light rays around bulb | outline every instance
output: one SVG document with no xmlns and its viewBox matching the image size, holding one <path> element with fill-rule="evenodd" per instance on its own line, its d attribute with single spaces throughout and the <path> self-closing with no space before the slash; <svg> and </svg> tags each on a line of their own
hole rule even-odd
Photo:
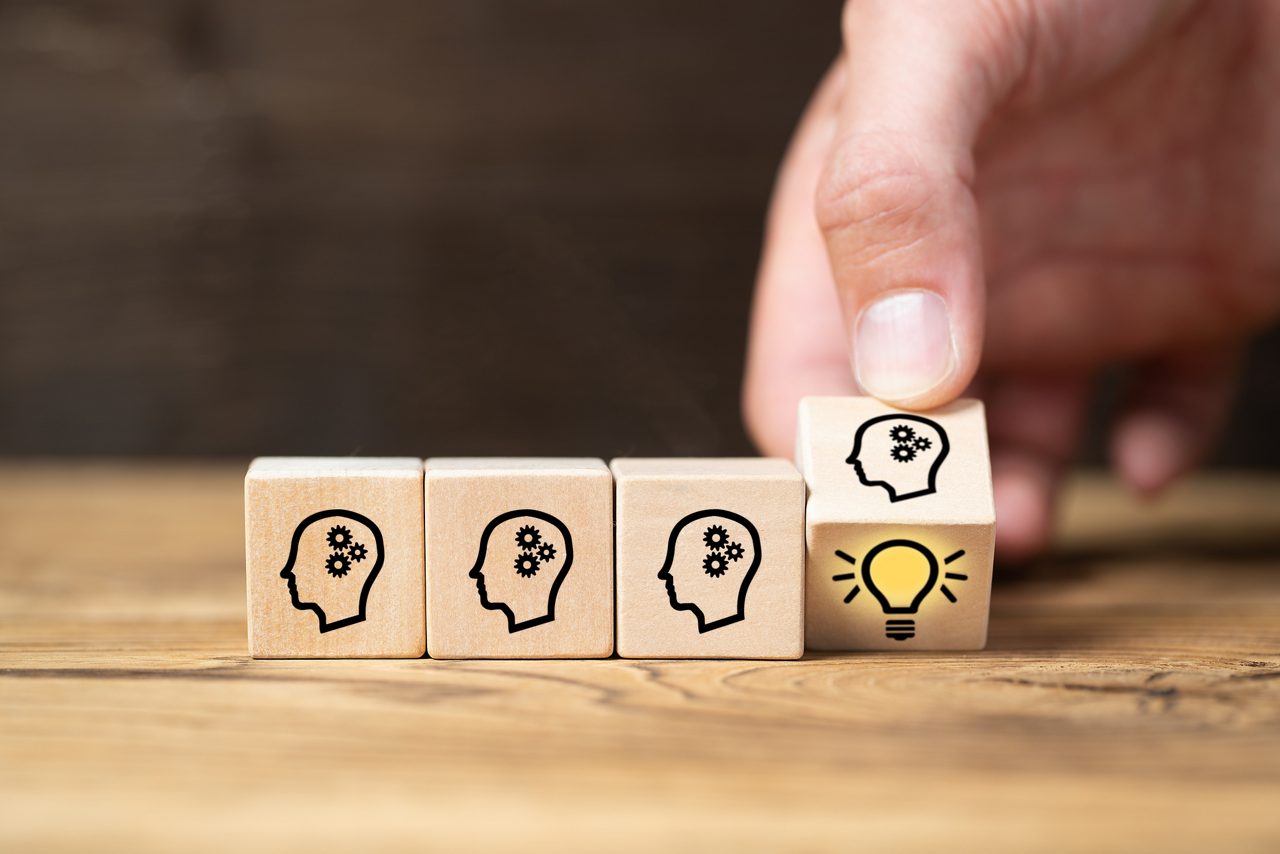
<svg viewBox="0 0 1280 854">
<path fill-rule="evenodd" d="M 859 573 L 855 571 L 831 575 L 832 581 L 843 582 L 857 579 Z M 943 583 L 937 588 L 946 599 L 953 604 L 957 602 L 957 597 L 947 584 Z M 946 556 L 941 562 L 946 566 L 964 557 L 966 553 L 964 549 L 960 549 Z M 837 548 L 834 553 L 836 557 L 853 566 L 857 566 L 857 559 L 844 551 Z M 850 604 L 861 591 L 861 586 L 856 582 L 849 593 L 843 597 L 843 604 Z M 967 581 L 969 576 L 959 572 L 945 572 L 944 578 L 953 581 Z"/>
<path fill-rule="evenodd" d="M 857 578 L 857 572 L 855 572 L 837 574 L 832 576 L 832 581 L 845 581 Z M 849 604 L 859 593 L 861 589 L 859 585 L 855 584 L 851 591 L 843 599 L 844 604 Z M 852 565 L 856 565 L 856 559 L 841 550 L 835 550 L 836 556 Z"/>
</svg>

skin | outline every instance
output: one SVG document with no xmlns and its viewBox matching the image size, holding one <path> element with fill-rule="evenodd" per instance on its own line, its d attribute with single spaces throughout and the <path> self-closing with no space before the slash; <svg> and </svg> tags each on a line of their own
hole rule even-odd
<svg viewBox="0 0 1280 854">
<path fill-rule="evenodd" d="M 1123 480 L 1143 495 L 1161 491 L 1210 451 L 1229 409 L 1244 340 L 1280 316 L 1280 3 L 1243 1 L 1074 0 L 935 2 L 854 0 L 844 8 L 844 50 L 819 86 L 794 136 L 774 189 L 754 304 L 743 403 L 748 430 L 765 454 L 790 455 L 794 441 L 796 404 L 803 395 L 872 393 L 902 408 L 928 409 L 975 393 L 987 403 L 1001 557 L 1018 561 L 1040 553 L 1049 538 L 1054 491 L 1079 442 L 1085 406 L 1100 369 L 1117 363 L 1131 367 L 1128 390 L 1110 428 L 1110 460 Z M 938 295 L 947 309 L 931 323 L 907 315 L 890 339 L 873 334 L 867 307 L 885 295 L 922 291 Z M 902 364 L 885 340 L 906 340 L 932 357 L 931 365 Z"/>
</svg>

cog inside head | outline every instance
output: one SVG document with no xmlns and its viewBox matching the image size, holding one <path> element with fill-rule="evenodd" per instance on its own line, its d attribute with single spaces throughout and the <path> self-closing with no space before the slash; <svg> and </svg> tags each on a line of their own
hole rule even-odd
<svg viewBox="0 0 1280 854">
<path fill-rule="evenodd" d="M 704 557 L 703 568 L 707 575 L 716 578 L 723 576 L 727 570 L 728 566 L 728 562 L 724 555 L 718 551 L 712 551 Z"/>
<path fill-rule="evenodd" d="M 911 462 L 916 457 L 916 450 L 912 445 L 905 442 L 894 446 L 890 452 L 891 457 L 896 461 L 903 463 Z"/>
<path fill-rule="evenodd" d="M 357 542 L 353 542 L 348 551 L 348 555 L 352 561 L 358 563 L 363 561 L 367 556 L 367 548 L 362 544 Z"/>
<path fill-rule="evenodd" d="M 704 542 L 706 546 L 712 549 L 719 549 L 724 547 L 728 541 L 728 532 L 722 525 L 711 525 L 706 530 L 703 537 Z"/>
<path fill-rule="evenodd" d="M 932 446 L 932 442 L 927 436 L 918 436 L 914 439 L 913 444 L 914 448 L 918 451 L 928 451 Z"/>
<path fill-rule="evenodd" d="M 554 560 L 556 553 L 556 549 L 553 543 L 548 542 L 544 542 L 537 547 L 536 554 L 541 562 L 548 562 Z"/>
<path fill-rule="evenodd" d="M 896 443 L 904 443 L 913 441 L 916 436 L 914 429 L 907 424 L 897 424 L 890 429 L 890 438 Z"/>
<path fill-rule="evenodd" d="M 352 543 L 352 535 L 349 527 L 338 525 L 331 528 L 327 534 L 326 539 L 330 548 L 337 550 L 344 550 Z"/>
<path fill-rule="evenodd" d="M 325 566 L 329 575 L 336 578 L 345 577 L 351 569 L 350 559 L 345 555 L 340 552 L 335 552 L 326 559 Z"/>
<path fill-rule="evenodd" d="M 730 542 L 725 548 L 724 555 L 727 560 L 736 562 L 744 556 L 745 551 L 743 546 L 737 542 Z"/>
<path fill-rule="evenodd" d="M 542 538 L 539 530 L 535 527 L 531 525 L 526 525 L 519 528 L 516 534 L 516 541 L 518 546 L 523 549 L 532 549 L 537 547 L 541 542 Z"/>
<path fill-rule="evenodd" d="M 540 562 L 537 555 L 528 551 L 524 551 L 515 558 L 514 567 L 518 575 L 525 578 L 530 578 L 536 575 L 540 567 Z"/>
</svg>

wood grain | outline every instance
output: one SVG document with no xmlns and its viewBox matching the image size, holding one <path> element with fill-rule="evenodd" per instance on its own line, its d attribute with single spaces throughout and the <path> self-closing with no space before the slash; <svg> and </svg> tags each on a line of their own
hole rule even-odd
<svg viewBox="0 0 1280 854">
<path fill-rule="evenodd" d="M 1078 480 L 1068 495 L 1062 541 L 1054 559 L 1027 571 L 1000 573 L 994 592 L 989 649 L 983 653 L 811 655 L 798 662 L 636 661 L 251 661 L 245 650 L 240 488 L 243 466 L 0 466 L 0 848 L 7 850 L 224 850 L 228 848 L 455 850 L 464 845 L 525 850 L 1064 850 L 1273 851 L 1280 843 L 1280 572 L 1280 483 L 1230 476 L 1190 483 L 1159 505 L 1137 508 L 1106 481 Z"/>
</svg>

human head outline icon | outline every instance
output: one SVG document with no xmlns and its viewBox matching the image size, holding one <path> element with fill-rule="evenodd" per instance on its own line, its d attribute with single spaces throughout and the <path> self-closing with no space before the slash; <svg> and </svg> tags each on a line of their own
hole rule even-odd
<svg viewBox="0 0 1280 854">
<path fill-rule="evenodd" d="M 330 509 L 311 514 L 299 523 L 292 536 L 289 555 L 280 575 L 286 582 L 294 609 L 312 611 L 319 619 L 319 632 L 325 633 L 364 621 L 370 592 L 384 563 L 384 546 L 382 534 L 374 522 L 361 514 L 341 509 Z"/>
<path fill-rule="evenodd" d="M 748 589 L 760 565 L 762 552 L 759 533 L 753 523 L 739 514 L 721 509 L 709 509 L 689 514 L 676 523 L 670 534 L 663 566 L 657 576 L 664 582 L 672 609 L 692 611 L 696 617 L 700 634 L 744 620 Z"/>
<path fill-rule="evenodd" d="M 513 633 L 555 621 L 557 595 L 572 565 L 573 557 L 572 537 L 565 524 L 549 513 L 531 509 L 520 509 L 501 514 L 489 522 L 482 534 L 476 560 L 468 576 L 475 580 L 483 609 L 502 611 L 506 618 L 509 632 Z"/>
<path fill-rule="evenodd" d="M 864 422 L 857 430 L 852 450 L 845 462 L 852 465 L 860 482 L 869 487 L 879 486 L 888 493 L 890 501 L 895 502 L 936 493 L 938 472 L 949 452 L 949 442 L 946 432 L 937 422 L 920 415 L 900 413 L 874 417 Z"/>
</svg>

